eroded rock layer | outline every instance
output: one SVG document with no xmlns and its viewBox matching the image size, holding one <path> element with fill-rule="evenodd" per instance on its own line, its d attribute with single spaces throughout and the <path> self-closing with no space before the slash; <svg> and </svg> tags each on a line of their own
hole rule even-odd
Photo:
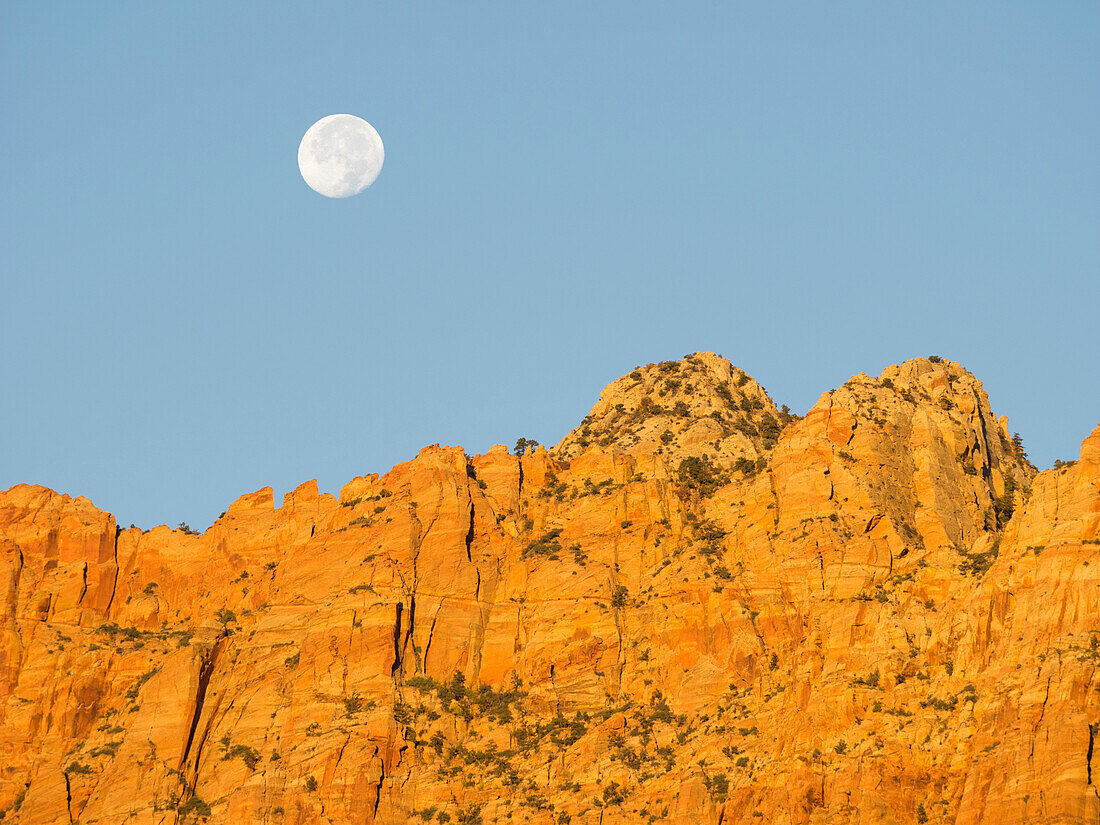
<svg viewBox="0 0 1100 825">
<path fill-rule="evenodd" d="M 1036 474 L 975 378 L 951 361 L 916 359 L 826 393 L 802 419 L 778 407 L 754 380 L 718 356 L 704 353 L 635 370 L 607 388 L 589 416 L 557 446 L 516 457 L 501 446 L 471 458 L 459 448 L 432 446 L 386 475 L 356 478 L 335 497 L 304 483 L 276 507 L 270 487 L 240 498 L 202 535 L 166 528 L 123 530 L 86 500 L 23 484 L 0 494 L 0 805 L 4 822 L 449 823 L 1060 823 L 1100 821 L 1100 679 L 1100 427 L 1085 440 L 1078 462 Z"/>
</svg>

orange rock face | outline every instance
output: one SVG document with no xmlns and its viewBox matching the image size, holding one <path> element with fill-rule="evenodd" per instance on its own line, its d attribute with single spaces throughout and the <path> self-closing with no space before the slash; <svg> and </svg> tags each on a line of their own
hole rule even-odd
<svg viewBox="0 0 1100 825">
<path fill-rule="evenodd" d="M 471 459 L 461 448 L 430 447 L 386 475 L 353 479 L 336 499 L 305 483 L 276 505 L 270 487 L 240 498 L 205 534 L 120 528 L 88 501 L 21 484 L 0 496 L 0 821 L 28 823 L 545 823 L 1064 823 L 1100 820 L 1100 426 L 1084 442 L 1079 462 L 1036 474 L 973 376 L 954 363 L 916 359 L 826 393 L 802 419 L 778 408 L 755 381 L 716 355 L 701 354 L 637 369 L 607 388 L 589 416 L 557 446 L 518 458 L 500 446 Z"/>
</svg>

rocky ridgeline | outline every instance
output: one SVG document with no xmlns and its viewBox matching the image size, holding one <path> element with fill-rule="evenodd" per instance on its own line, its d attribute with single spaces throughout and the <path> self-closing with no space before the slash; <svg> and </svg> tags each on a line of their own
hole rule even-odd
<svg viewBox="0 0 1100 825">
<path fill-rule="evenodd" d="M 471 458 L 458 448 L 430 447 L 386 475 L 356 478 L 334 498 L 307 482 L 276 506 L 270 488 L 242 497 L 203 535 L 166 528 L 121 530 L 89 501 L 22 484 L 0 495 L 0 806 L 5 822 L 440 823 L 1095 822 L 1100 816 L 1095 742 L 1100 712 L 1100 427 L 1083 443 L 1080 461 L 1036 474 L 974 377 L 950 361 L 916 359 L 826 393 L 802 419 L 775 405 L 756 381 L 715 355 L 703 353 L 634 370 L 608 387 L 585 421 L 553 448 L 516 457 L 501 446 Z"/>
</svg>

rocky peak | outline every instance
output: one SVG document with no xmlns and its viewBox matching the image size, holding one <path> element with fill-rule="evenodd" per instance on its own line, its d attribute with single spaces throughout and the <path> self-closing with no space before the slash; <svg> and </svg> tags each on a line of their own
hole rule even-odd
<svg viewBox="0 0 1100 825">
<path fill-rule="evenodd" d="M 826 410 L 839 421 L 847 412 L 851 429 L 845 442 L 874 441 L 879 455 L 912 452 L 915 447 L 936 445 L 935 456 L 941 476 L 955 480 L 960 473 L 971 478 L 975 492 L 986 492 L 988 501 L 1027 490 L 1035 473 L 1018 439 L 1009 435 L 1006 416 L 999 420 L 993 415 L 988 397 L 980 381 L 958 363 L 934 357 L 913 359 L 886 368 L 876 379 L 859 373 L 838 389 L 822 396 L 814 410 Z M 991 514 L 1003 523 L 1008 514 L 995 512 Z"/>
<path fill-rule="evenodd" d="M 640 366 L 607 386 L 587 417 L 551 451 L 554 458 L 569 460 L 590 449 L 609 450 L 640 456 L 660 455 L 672 460 L 704 456 L 727 468 L 740 460 L 754 465 L 775 443 L 782 428 L 795 417 L 784 407 L 781 411 L 758 382 L 724 358 L 711 352 L 699 352 L 674 360 Z"/>
<path fill-rule="evenodd" d="M 799 523 L 816 519 L 836 500 L 867 527 L 863 532 L 870 540 L 881 536 L 897 557 L 926 564 L 933 553 L 944 566 L 982 567 L 989 561 L 998 536 L 1027 495 L 1034 473 L 1017 441 L 1009 437 L 1005 421 L 994 418 L 982 383 L 958 364 L 936 358 L 918 358 L 885 369 L 877 379 L 860 373 L 837 389 L 824 394 L 776 450 L 771 462 L 775 488 L 784 499 L 783 518 Z"/>
</svg>

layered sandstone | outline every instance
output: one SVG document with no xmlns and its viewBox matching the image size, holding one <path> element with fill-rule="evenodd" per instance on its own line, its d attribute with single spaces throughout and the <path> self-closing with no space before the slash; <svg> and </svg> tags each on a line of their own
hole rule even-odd
<svg viewBox="0 0 1100 825">
<path fill-rule="evenodd" d="M 1036 474 L 973 376 L 951 361 L 916 359 L 826 393 L 801 419 L 778 407 L 755 381 L 718 356 L 703 353 L 637 369 L 608 387 L 586 420 L 555 447 L 516 458 L 501 446 L 471 458 L 461 448 L 430 447 L 386 475 L 355 478 L 334 498 L 306 482 L 277 505 L 270 488 L 240 498 L 201 536 L 165 528 L 123 530 L 86 500 L 23 484 L 0 495 L 0 806 L 5 822 L 401 823 L 410 821 L 572 823 L 1096 822 L 1100 817 L 1094 746 L 1100 710 L 1100 427 L 1085 441 L 1076 464 Z"/>
</svg>

